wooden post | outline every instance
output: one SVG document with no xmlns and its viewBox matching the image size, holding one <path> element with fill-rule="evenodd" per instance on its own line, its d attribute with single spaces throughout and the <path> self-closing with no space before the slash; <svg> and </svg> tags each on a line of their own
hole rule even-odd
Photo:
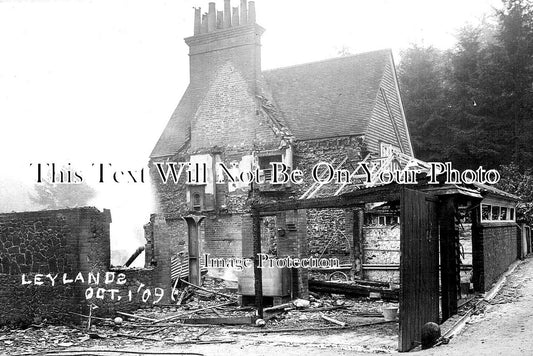
<svg viewBox="0 0 533 356">
<path fill-rule="evenodd" d="M 252 208 L 252 231 L 253 243 L 254 265 L 254 278 L 255 300 L 257 309 L 258 317 L 263 319 L 263 301 L 262 278 L 262 271 L 260 267 L 261 239 L 260 213 L 256 209 Z"/>
<path fill-rule="evenodd" d="M 353 227 L 353 242 L 354 264 L 354 274 L 358 277 L 362 279 L 364 277 L 362 268 L 363 252 L 362 248 L 363 238 L 364 213 L 364 209 L 358 209 L 353 212 L 354 216 Z"/>
<path fill-rule="evenodd" d="M 458 232 L 455 226 L 455 206 L 454 197 L 447 196 L 441 201 L 439 212 L 440 238 L 441 264 L 441 283 L 442 305 L 442 321 L 446 320 L 457 312 L 458 308 L 457 298 L 458 294 L 458 274 L 457 250 L 456 241 L 458 237 Z"/>
<path fill-rule="evenodd" d="M 472 254 L 473 276 L 472 280 L 474 287 L 474 292 L 484 292 L 484 259 L 483 236 L 483 229 L 481 225 L 481 203 L 479 206 L 471 210 L 472 232 Z"/>
<path fill-rule="evenodd" d="M 189 265 L 189 282 L 200 287 L 201 283 L 200 262 L 199 235 L 198 228 L 201 222 L 206 216 L 193 215 L 189 215 L 182 218 L 187 222 L 188 228 L 188 243 Z"/>
</svg>

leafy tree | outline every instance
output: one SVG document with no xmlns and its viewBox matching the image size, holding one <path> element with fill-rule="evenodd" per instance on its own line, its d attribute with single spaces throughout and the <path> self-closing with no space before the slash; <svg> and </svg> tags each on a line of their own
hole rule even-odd
<svg viewBox="0 0 533 356">
<path fill-rule="evenodd" d="M 402 53 L 402 60 L 399 67 L 399 76 L 406 115 L 416 156 L 429 161 L 452 161 L 458 169 L 473 168 L 482 165 L 493 169 L 503 163 L 515 162 L 522 172 L 533 163 L 533 6 L 531 0 L 503 0 L 503 9 L 496 13 L 496 26 L 486 22 L 477 27 L 465 26 L 458 32 L 456 46 L 448 51 L 440 52 L 431 47 L 422 47 L 415 45 Z"/>
<path fill-rule="evenodd" d="M 487 82 L 485 76 L 488 43 L 482 41 L 482 31 L 480 27 L 465 26 L 458 31 L 456 47 L 447 52 L 448 64 L 445 76 L 447 87 L 445 93 L 449 109 L 448 114 L 453 134 L 450 138 L 450 155 L 456 167 L 464 169 L 482 165 L 494 168 L 500 164 L 506 148 L 504 137 L 506 131 L 498 117 L 494 113 L 492 96 L 488 94 Z M 492 134 L 496 132 L 500 132 L 499 137 Z"/>
<path fill-rule="evenodd" d="M 90 200 L 95 197 L 96 193 L 95 190 L 84 182 L 77 184 L 53 184 L 47 181 L 43 181 L 43 183 L 36 183 L 34 186 L 35 194 L 30 194 L 30 199 L 35 203 L 47 209 L 71 208 L 83 206 L 87 205 Z"/>
<path fill-rule="evenodd" d="M 501 179 L 498 184 L 498 188 L 508 192 L 512 192 L 520 197 L 522 201 L 518 206 L 516 216 L 517 214 L 517 220 L 522 220 L 531 226 L 533 223 L 533 172 L 529 169 L 521 173 L 519 166 L 513 163 L 512 164 L 500 166 L 499 171 L 501 175 Z"/>
<path fill-rule="evenodd" d="M 533 149 L 531 145 L 533 138 L 533 33 L 533 6 L 531 0 L 503 0 L 504 8 L 497 12 L 499 23 L 495 44 L 490 48 L 491 54 L 490 61 L 492 74 L 492 96 L 495 100 L 494 107 L 499 118 L 508 125 L 511 134 L 507 154 L 522 170 L 533 164 Z"/>
<path fill-rule="evenodd" d="M 423 47 L 415 44 L 401 53 L 401 61 L 399 67 L 399 77 L 405 113 L 407 118 L 415 155 L 419 158 L 428 161 L 440 161 L 447 156 L 447 147 L 443 144 L 452 133 L 445 114 L 448 109 L 445 102 L 444 87 L 443 54 L 433 47 Z"/>
</svg>

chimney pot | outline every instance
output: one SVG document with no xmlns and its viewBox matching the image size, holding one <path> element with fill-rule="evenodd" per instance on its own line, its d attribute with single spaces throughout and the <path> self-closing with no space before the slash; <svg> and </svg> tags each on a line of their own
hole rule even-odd
<svg viewBox="0 0 533 356">
<path fill-rule="evenodd" d="M 255 1 L 250 1 L 248 4 L 248 23 L 252 24 L 256 23 L 256 16 L 255 5 Z"/>
<path fill-rule="evenodd" d="M 216 5 L 214 2 L 210 2 L 209 4 L 208 21 L 208 32 L 211 32 L 215 30 L 216 26 Z"/>
<path fill-rule="evenodd" d="M 205 13 L 202 15 L 201 34 L 209 32 L 208 31 L 208 17 L 207 13 Z"/>
<path fill-rule="evenodd" d="M 200 8 L 195 8 L 194 27 L 194 35 L 196 35 L 200 33 L 201 31 L 201 8 L 199 7 Z"/>
<path fill-rule="evenodd" d="M 217 11 L 216 28 L 218 29 L 222 29 L 223 27 L 223 11 Z"/>
<path fill-rule="evenodd" d="M 231 0 L 225 0 L 224 3 L 224 26 L 222 27 L 227 28 L 231 27 Z"/>
<path fill-rule="evenodd" d="M 239 8 L 237 7 L 233 7 L 232 12 L 233 10 L 232 17 L 232 26 L 234 27 L 239 26 Z"/>
<path fill-rule="evenodd" d="M 245 25 L 247 22 L 248 15 L 247 10 L 247 0 L 241 0 L 240 13 L 240 23 L 241 25 Z"/>
</svg>

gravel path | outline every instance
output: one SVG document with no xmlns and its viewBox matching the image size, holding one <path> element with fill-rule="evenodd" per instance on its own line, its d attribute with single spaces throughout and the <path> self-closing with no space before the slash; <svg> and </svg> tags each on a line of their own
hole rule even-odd
<svg viewBox="0 0 533 356">
<path fill-rule="evenodd" d="M 519 355 L 533 355 L 533 257 L 528 257 L 508 278 L 502 289 L 490 303 L 482 314 L 474 315 L 470 322 L 458 336 L 451 340 L 449 344 L 434 349 L 418 352 L 419 355 L 502 355 L 510 356 Z"/>
</svg>

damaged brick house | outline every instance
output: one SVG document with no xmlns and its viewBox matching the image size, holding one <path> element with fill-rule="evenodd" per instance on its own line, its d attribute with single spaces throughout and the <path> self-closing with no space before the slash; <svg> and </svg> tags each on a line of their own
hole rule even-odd
<svg viewBox="0 0 533 356">
<path fill-rule="evenodd" d="M 261 36 L 265 29 L 256 24 L 255 2 L 242 0 L 239 8 L 231 7 L 230 0 L 224 0 L 224 11 L 217 11 L 215 3 L 209 3 L 209 11 L 202 15 L 200 9 L 195 9 L 194 35 L 185 39 L 190 51 L 190 83 L 150 156 L 151 173 L 160 212 L 166 219 L 171 237 L 171 252 L 174 256 L 187 250 L 188 229 L 183 217 L 192 213 L 206 216 L 201 225 L 201 251 L 217 257 L 250 257 L 252 253 L 250 203 L 252 199 L 268 201 L 302 197 L 312 186 L 311 169 L 320 162 L 328 162 L 337 168 L 353 169 L 354 164 L 368 155 L 381 157 L 393 150 L 412 156 L 413 151 L 403 110 L 393 58 L 390 50 L 381 50 L 266 71 L 261 70 Z M 290 213 L 263 218 L 262 228 L 267 239 L 263 243 L 264 251 L 282 256 L 301 254 L 347 255 L 345 262 L 351 262 L 348 243 L 328 243 L 335 231 L 344 231 L 345 213 L 342 209 L 320 213 L 308 210 L 306 220 L 307 234 L 311 236 L 308 246 L 298 246 L 290 240 L 291 231 L 297 228 Z M 271 162 L 284 162 L 289 168 L 303 170 L 304 184 L 258 184 L 233 183 L 226 179 L 222 185 L 216 181 L 224 173 L 216 168 L 219 162 L 242 171 L 260 169 L 261 175 L 269 177 L 271 173 Z M 185 184 L 185 174 L 177 184 L 162 182 L 154 166 L 157 162 L 181 162 L 204 163 L 208 166 L 206 184 Z M 320 194 L 333 193 L 325 190 Z"/>
</svg>

